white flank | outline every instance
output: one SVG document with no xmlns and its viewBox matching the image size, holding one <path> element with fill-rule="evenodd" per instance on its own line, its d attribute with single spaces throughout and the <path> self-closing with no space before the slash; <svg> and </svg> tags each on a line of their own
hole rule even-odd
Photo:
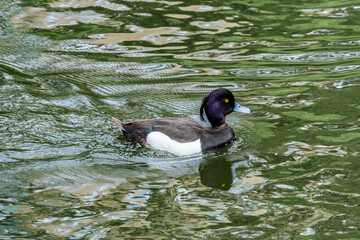
<svg viewBox="0 0 360 240">
<path fill-rule="evenodd" d="M 179 156 L 189 155 L 197 153 L 201 153 L 201 146 L 200 139 L 197 140 L 192 142 L 182 143 L 176 141 L 171 139 L 171 138 L 164 134 L 160 132 L 155 131 L 148 134 L 146 141 L 150 144 L 150 146 L 156 149 L 160 150 L 164 150 L 172 153 Z"/>
</svg>

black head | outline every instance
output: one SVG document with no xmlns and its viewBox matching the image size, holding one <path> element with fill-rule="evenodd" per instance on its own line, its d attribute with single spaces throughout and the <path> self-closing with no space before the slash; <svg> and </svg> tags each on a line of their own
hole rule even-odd
<svg viewBox="0 0 360 240">
<path fill-rule="evenodd" d="M 212 91 L 203 98 L 202 104 L 200 110 L 200 117 L 204 122 L 204 111 L 209 121 L 213 127 L 219 126 L 225 123 L 225 116 L 235 111 L 245 113 L 251 113 L 250 109 L 243 107 L 236 103 L 233 94 L 227 89 L 223 88 L 219 88 Z"/>
</svg>

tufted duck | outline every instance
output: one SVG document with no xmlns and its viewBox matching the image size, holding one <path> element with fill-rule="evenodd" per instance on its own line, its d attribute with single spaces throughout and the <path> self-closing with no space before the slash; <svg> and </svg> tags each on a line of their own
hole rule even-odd
<svg viewBox="0 0 360 240">
<path fill-rule="evenodd" d="M 164 118 L 148 120 L 140 120 L 124 123 L 114 117 L 113 120 L 116 125 L 120 128 L 127 139 L 143 144 L 145 146 L 167 151 L 179 156 L 194 154 L 219 147 L 227 144 L 234 140 L 235 136 L 234 131 L 228 125 L 225 120 L 225 116 L 233 111 L 247 114 L 251 113 L 251 110 L 236 103 L 233 95 L 228 89 L 220 88 L 212 91 L 204 97 L 200 109 L 200 118 L 204 122 L 204 111 L 212 127 L 208 127 L 196 121 L 190 119 L 176 118 Z"/>
</svg>

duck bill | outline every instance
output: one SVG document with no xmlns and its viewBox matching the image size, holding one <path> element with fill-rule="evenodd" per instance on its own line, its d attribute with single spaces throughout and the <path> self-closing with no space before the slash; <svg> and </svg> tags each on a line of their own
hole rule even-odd
<svg viewBox="0 0 360 240">
<path fill-rule="evenodd" d="M 252 111 L 250 109 L 240 105 L 241 104 L 239 104 L 235 102 L 235 107 L 233 111 L 235 112 L 239 112 L 245 114 L 250 114 Z"/>
</svg>

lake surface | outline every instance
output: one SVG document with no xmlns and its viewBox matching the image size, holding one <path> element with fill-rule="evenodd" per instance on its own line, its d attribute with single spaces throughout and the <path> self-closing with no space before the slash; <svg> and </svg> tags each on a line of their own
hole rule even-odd
<svg viewBox="0 0 360 240">
<path fill-rule="evenodd" d="M 246 1 L 72 0 L 1 0 L 0 8 L 0 239 L 285 239 L 360 239 L 360 227 L 360 2 L 354 0 Z M 124 121 L 165 117 L 183 117 L 198 120 L 201 101 L 205 94 L 219 86 L 231 89 L 239 103 L 254 110 L 251 115 L 231 114 L 226 119 L 237 135 L 237 140 L 231 145 L 201 155 L 182 157 L 146 148 L 126 140 L 110 118 L 114 116 Z"/>
</svg>

